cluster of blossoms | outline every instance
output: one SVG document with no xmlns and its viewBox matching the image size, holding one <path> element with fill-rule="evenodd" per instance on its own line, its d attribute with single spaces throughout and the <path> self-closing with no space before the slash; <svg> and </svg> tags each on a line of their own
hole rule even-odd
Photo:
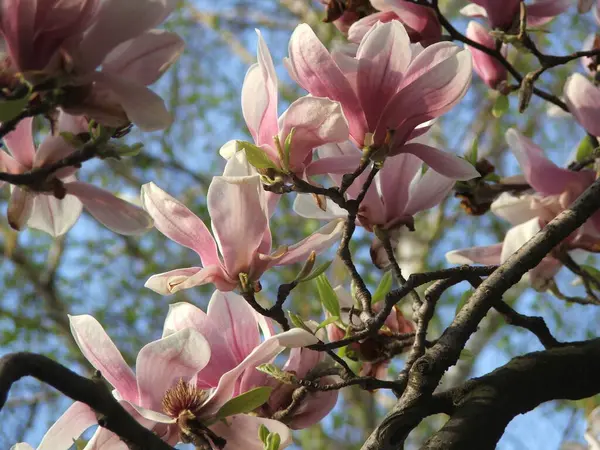
<svg viewBox="0 0 600 450">
<path fill-rule="evenodd" d="M 7 213 L 12 228 L 35 227 L 56 237 L 68 231 L 85 207 L 95 218 L 117 233 L 138 234 L 154 226 L 171 240 L 198 253 L 200 266 L 175 269 L 150 277 L 145 286 L 164 296 L 207 283 L 216 287 L 206 312 L 184 302 L 171 305 L 161 338 L 144 346 L 138 355 L 134 374 L 100 324 L 91 315 L 70 316 L 72 333 L 83 354 L 114 388 L 114 397 L 142 424 L 173 446 L 181 441 L 227 449 L 262 449 L 260 426 L 279 436 L 281 449 L 291 443 L 291 429 L 303 429 L 320 421 L 336 405 L 337 391 L 311 391 L 291 410 L 296 382 L 324 365 L 324 354 L 303 347 L 322 341 L 312 324 L 276 334 L 272 321 L 256 312 L 241 294 L 260 292 L 260 277 L 273 266 L 302 263 L 329 249 L 342 237 L 350 212 L 332 199 L 304 193 L 296 196 L 293 209 L 300 216 L 328 221 L 323 227 L 296 244 L 274 248 L 269 223 L 280 198 L 276 188 L 291 183 L 313 183 L 313 177 L 326 175 L 347 201 L 360 200 L 355 223 L 374 236 L 370 254 L 375 265 L 386 269 L 390 264 L 382 235 L 395 247 L 402 228 L 415 229 L 415 214 L 433 208 L 447 196 L 457 180 L 468 181 L 482 176 L 469 161 L 435 147 L 427 134 L 436 120 L 460 102 L 469 88 L 473 69 L 494 89 L 507 78 L 506 69 L 486 53 L 441 40 L 441 26 L 433 9 L 401 0 L 371 1 L 377 12 L 362 18 L 357 14 L 336 18 L 352 44 L 344 51 L 329 51 L 306 23 L 298 26 L 289 39 L 289 57 L 283 62 L 293 80 L 308 92 L 278 115 L 278 81 L 272 57 L 262 36 L 258 36 L 257 62 L 247 72 L 241 92 L 242 114 L 254 142 L 228 141 L 219 152 L 227 161 L 223 174 L 212 179 L 206 197 L 211 229 L 182 203 L 151 182 L 141 188 L 142 209 L 76 179 L 73 165 L 53 172 L 35 186 L 13 186 Z M 173 33 L 155 29 L 175 7 L 176 0 L 38 0 L 2 1 L 0 28 L 5 44 L 2 78 L 15 81 L 23 78 L 33 85 L 55 79 L 65 91 L 51 133 L 34 148 L 31 118 L 22 121 L 3 139 L 9 153 L 0 152 L 2 171 L 16 175 L 51 167 L 104 135 L 132 123 L 144 130 L 166 129 L 171 120 L 162 100 L 147 88 L 165 72 L 182 51 L 182 40 Z M 492 211 L 513 225 L 502 244 L 454 251 L 447 255 L 450 262 L 500 263 L 576 199 L 596 178 L 592 170 L 573 171 L 556 167 L 533 142 L 511 129 L 506 136 L 531 189 L 519 195 L 504 194 L 492 204 Z M 394 308 L 377 336 L 354 343 L 350 349 L 362 363 L 362 374 L 382 377 L 390 356 L 380 345 L 382 338 L 414 334 L 415 325 Z M 65 449 L 98 419 L 86 404 L 75 402 L 47 433 L 37 450 Z M 597 120 L 600 91 L 582 75 L 573 75 L 564 89 L 570 110 L 590 134 L 600 135 Z M 477 0 L 463 10 L 467 16 L 485 18 L 492 29 L 510 31 L 518 18 L 520 1 L 501 2 Z M 362 314 L 354 298 L 340 286 L 335 289 L 342 314 L 326 327 L 330 342 L 346 337 Z M 562 244 L 562 250 L 599 251 L 600 219 L 597 214 Z M 528 25 L 541 25 L 566 9 L 570 1 L 540 0 L 527 5 Z M 559 255 L 550 254 L 531 274 L 535 287 L 544 287 L 561 266 Z M 126 446 L 112 432 L 100 427 L 85 448 L 120 449 Z M 493 49 L 497 42 L 480 23 L 471 22 L 466 33 L 474 41 Z M 258 391 L 267 393 L 263 401 L 246 410 L 230 410 L 231 400 Z M 278 379 L 256 369 L 271 364 L 286 347 L 292 349 Z M 372 180 L 366 170 L 343 188 L 345 177 L 366 162 L 378 169 Z M 336 382 L 335 376 L 321 376 L 319 383 Z"/>
</svg>

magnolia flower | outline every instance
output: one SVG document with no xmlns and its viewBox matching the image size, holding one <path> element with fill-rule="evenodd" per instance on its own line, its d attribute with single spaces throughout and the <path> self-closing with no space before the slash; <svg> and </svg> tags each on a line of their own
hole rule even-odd
<svg viewBox="0 0 600 450">
<path fill-rule="evenodd" d="M 496 89 L 500 83 L 506 81 L 507 77 L 507 69 L 495 58 L 482 51 L 472 47 L 469 47 L 473 56 L 473 62 L 474 70 L 487 85 L 493 89 Z M 474 21 L 468 23 L 466 34 L 468 38 L 490 49 L 494 49 L 496 45 L 495 40 L 489 33 L 485 27 Z"/>
<path fill-rule="evenodd" d="M 254 141 L 277 166 L 301 175 L 306 165 L 312 161 L 313 148 L 332 142 L 341 142 L 348 139 L 348 126 L 339 103 L 328 99 L 307 96 L 294 101 L 278 120 L 277 113 L 277 77 L 270 53 L 260 33 L 258 33 L 258 63 L 251 66 L 246 75 L 242 88 L 242 109 L 244 118 Z M 236 150 L 235 141 L 229 141 L 219 152 L 228 160 Z M 284 145 L 290 139 L 289 154 L 284 156 Z"/>
<path fill-rule="evenodd" d="M 26 0 L 3 1 L 0 12 L 0 29 L 8 51 L 7 65 L 15 71 L 32 71 L 36 77 L 41 70 L 46 76 L 56 77 L 65 85 L 73 87 L 67 93 L 68 100 L 63 105 L 68 112 L 87 115 L 108 126 L 122 126 L 130 121 L 147 131 L 162 129 L 170 125 L 171 119 L 162 99 L 146 87 L 156 81 L 176 60 L 183 49 L 183 41 L 174 33 L 152 29 L 163 21 L 177 4 L 177 0 L 103 0 L 76 0 L 72 1 L 42 0 L 32 3 Z"/>
<path fill-rule="evenodd" d="M 488 19 L 492 28 L 510 29 L 519 18 L 521 0 L 510 0 L 499 2 L 496 0 L 471 0 L 472 3 L 462 8 L 460 12 L 464 15 L 470 17 L 482 17 Z M 573 4 L 573 0 L 534 0 L 526 5 L 527 25 L 531 27 L 544 25 L 558 15 L 565 11 Z"/>
<path fill-rule="evenodd" d="M 492 212 L 511 223 L 513 227 L 508 231 L 502 243 L 481 247 L 475 247 L 451 251 L 445 255 L 449 262 L 459 264 L 479 263 L 484 264 L 499 264 L 505 261 L 552 219 L 571 204 L 595 179 L 595 173 L 590 170 L 572 171 L 558 167 L 544 156 L 543 151 L 531 141 L 521 135 L 515 129 L 509 129 L 506 138 L 521 167 L 526 181 L 534 191 L 518 196 L 503 194 L 491 205 Z M 561 245 L 568 250 L 579 249 L 597 252 L 600 248 L 600 213 L 595 213 L 592 218 L 564 241 Z M 550 253 L 533 269 L 528 272 L 534 288 L 541 289 L 545 288 L 548 281 L 562 268 L 562 263 Z"/>
<path fill-rule="evenodd" d="M 153 218 L 157 229 L 170 239 L 195 251 L 200 257 L 203 266 L 180 269 L 152 276 L 145 285 L 156 292 L 166 295 L 201 284 L 214 283 L 217 288 L 223 291 L 234 290 L 240 282 L 240 275 L 246 274 L 249 282 L 256 282 L 267 269 L 276 265 L 285 265 L 306 260 L 312 251 L 320 252 L 328 248 L 339 239 L 343 226 L 342 221 L 333 221 L 297 244 L 287 247 L 281 247 L 271 254 L 272 246 L 269 219 L 270 215 L 267 198 L 259 175 L 234 177 L 228 176 L 214 177 L 208 191 L 207 202 L 214 238 L 200 219 L 181 203 L 152 183 L 142 186 L 142 202 L 144 207 Z"/>
<path fill-rule="evenodd" d="M 421 46 L 412 46 L 405 28 L 397 20 L 383 24 L 379 23 L 372 27 L 360 43 L 355 59 L 340 53 L 331 55 L 306 23 L 298 26 L 292 36 L 289 46 L 290 57 L 286 62 L 292 76 L 299 84 L 314 96 L 326 97 L 340 102 L 349 124 L 351 140 L 360 148 L 378 149 L 391 156 L 401 153 L 412 153 L 434 170 L 448 177 L 465 180 L 477 177 L 478 173 L 467 161 L 424 144 L 407 142 L 427 130 L 427 122 L 450 110 L 463 97 L 470 83 L 472 66 L 469 52 L 447 42 L 436 43 L 423 50 Z"/>
<path fill-rule="evenodd" d="M 34 187 L 11 186 L 11 194 L 8 206 L 8 221 L 12 228 L 20 230 L 27 226 L 41 230 L 55 237 L 66 233 L 74 224 L 80 215 L 83 207 L 100 222 L 115 232 L 122 234 L 139 234 L 148 230 L 152 225 L 152 221 L 148 214 L 140 208 L 118 198 L 106 191 L 89 184 L 77 181 L 74 175 L 77 169 L 72 167 L 59 170 Z M 77 149 L 60 135 L 47 135 L 36 151 L 32 134 L 32 117 L 21 121 L 12 132 L 6 135 L 4 142 L 10 154 L 0 150 L 0 170 L 14 174 L 22 174 L 32 170 L 46 167 L 74 152 Z M 83 117 L 76 117 L 61 113 L 58 119 L 58 131 L 76 134 L 89 132 L 87 122 Z"/>
<path fill-rule="evenodd" d="M 371 0 L 371 4 L 381 12 L 369 15 L 357 21 L 349 28 L 348 35 L 349 40 L 359 44 L 370 28 L 378 22 L 385 23 L 394 20 L 400 21 L 404 26 L 410 38 L 411 42 L 419 42 L 423 44 L 428 44 L 439 41 L 441 37 L 441 26 L 436 14 L 432 8 L 414 4 L 404 0 Z"/>
<path fill-rule="evenodd" d="M 372 337 L 350 344 L 350 349 L 362 363 L 360 376 L 373 376 L 380 379 L 385 379 L 388 365 L 391 357 L 390 352 L 386 352 L 385 344 L 379 339 L 396 334 L 411 333 L 415 331 L 415 324 L 404 317 L 400 310 L 395 305 L 384 323 L 384 327 L 378 331 L 378 337 Z M 342 314 L 341 320 L 345 324 L 361 325 L 360 312 L 350 293 L 341 286 L 336 286 L 335 290 Z M 346 338 L 346 329 L 340 326 L 339 322 L 326 325 L 327 333 L 330 343 Z M 377 303 L 373 306 L 374 312 L 378 312 L 382 307 L 382 303 Z"/>
<path fill-rule="evenodd" d="M 377 227 L 388 231 L 394 247 L 397 243 L 397 234 L 393 232 L 403 226 L 414 229 L 413 216 L 417 213 L 434 207 L 447 195 L 454 185 L 454 180 L 433 170 L 421 171 L 422 161 L 414 155 L 407 153 L 401 153 L 395 156 L 388 157 L 369 188 L 359 208 L 357 222 L 371 232 Z M 330 144 L 319 149 L 320 158 L 310 166 L 307 172 L 329 173 L 334 182 L 339 185 L 342 179 L 342 174 L 351 172 L 358 166 L 362 153 L 349 141 L 342 144 Z M 340 208 L 328 199 L 325 205 L 317 205 L 313 196 L 306 194 L 299 194 L 294 201 L 294 211 L 303 217 L 330 220 L 347 217 L 347 211 Z M 361 174 L 347 191 L 348 197 L 357 198 L 367 178 L 367 174 Z M 375 238 L 371 249 L 373 261 L 388 261 L 379 239 Z M 440 157 L 453 161 L 454 156 L 440 151 Z M 406 145 L 423 145 L 410 143 Z"/>
<path fill-rule="evenodd" d="M 220 356 L 211 360 L 198 378 L 198 386 L 205 390 L 216 387 L 224 372 L 238 366 L 253 352 L 262 345 L 259 332 L 261 330 L 267 342 L 276 338 L 271 320 L 259 315 L 238 294 L 214 292 L 206 313 L 189 303 L 177 303 L 170 306 L 164 333 L 174 333 L 186 328 L 192 328 L 205 336 L 213 353 Z M 257 410 L 259 416 L 269 418 L 275 413 L 288 407 L 292 400 L 292 393 L 296 386 L 284 384 L 255 369 L 255 366 L 248 366 L 239 378 L 240 382 L 236 385 L 233 395 L 237 396 L 256 387 L 267 386 L 274 388 L 267 403 Z M 305 428 L 318 422 L 329 413 L 336 403 L 338 395 L 337 390 L 328 392 L 312 392 L 307 395 L 293 414 L 286 418 L 286 424 L 293 429 Z M 297 347 L 292 349 L 289 359 L 283 367 L 284 371 L 293 372 L 297 377 L 301 378 L 325 358 L 323 353 Z M 308 343 L 318 342 L 316 338 L 305 336 Z M 219 425 L 215 425 L 217 434 Z"/>
<path fill-rule="evenodd" d="M 575 73 L 568 78 L 564 87 L 564 96 L 569 109 L 579 123 L 591 134 L 595 136 L 600 136 L 600 101 L 600 89 L 580 73 Z"/>
<path fill-rule="evenodd" d="M 222 405 L 235 396 L 243 374 L 261 364 L 271 362 L 285 347 L 299 347 L 316 343 L 317 339 L 305 330 L 296 328 L 284 333 L 271 336 L 262 342 L 258 342 L 258 329 L 253 334 L 247 320 L 254 317 L 249 307 L 244 308 L 244 300 L 237 295 L 214 292 L 207 315 L 196 309 L 190 314 L 191 305 L 179 304 L 172 307 L 167 318 L 161 339 L 148 344 L 141 349 L 138 355 L 134 374 L 100 324 L 90 315 L 70 316 L 72 333 L 83 354 L 114 388 L 113 395 L 141 424 L 150 429 L 168 443 L 174 445 L 182 440 L 180 425 L 186 421 L 198 421 L 227 441 L 226 450 L 262 449 L 262 444 L 258 438 L 258 430 L 261 424 L 280 435 L 283 448 L 292 441 L 287 426 L 273 420 L 240 414 L 225 418 L 225 423 L 217 422 L 216 415 Z M 45 435 L 37 450 L 67 450 L 83 431 L 97 423 L 96 414 L 85 404 L 76 401 L 58 420 Z M 100 447 L 104 450 L 124 449 L 124 445 L 113 433 L 100 427 L 85 448 L 89 450 Z M 187 311 L 181 316 L 182 308 Z"/>
</svg>

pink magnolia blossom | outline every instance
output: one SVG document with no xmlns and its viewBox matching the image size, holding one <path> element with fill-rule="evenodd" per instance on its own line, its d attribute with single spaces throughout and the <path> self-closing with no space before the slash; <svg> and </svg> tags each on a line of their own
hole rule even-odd
<svg viewBox="0 0 600 450">
<path fill-rule="evenodd" d="M 203 266 L 180 269 L 152 276 L 146 283 L 146 287 L 164 295 L 211 282 L 221 291 L 234 290 L 240 282 L 240 274 L 247 274 L 250 282 L 257 282 L 262 274 L 270 267 L 304 261 L 312 251 L 320 252 L 328 248 L 339 239 L 343 226 L 342 221 L 333 221 L 295 245 L 279 248 L 273 254 L 269 221 L 270 214 L 267 196 L 262 187 L 260 175 L 234 177 L 230 176 L 214 177 L 208 191 L 207 202 L 214 238 L 202 221 L 185 206 L 152 183 L 142 186 L 142 203 L 155 222 L 156 228 L 170 239 L 193 250 L 199 255 Z"/>
<path fill-rule="evenodd" d="M 8 223 L 16 230 L 20 230 L 27 226 L 41 230 L 55 237 L 64 234 L 72 227 L 79 217 L 83 207 L 100 222 L 115 232 L 122 234 L 140 234 L 152 227 L 152 220 L 144 210 L 120 199 L 108 192 L 89 184 L 77 181 L 74 175 L 76 168 L 66 168 L 60 170 L 46 180 L 35 190 L 23 186 L 11 186 L 11 194 L 8 206 Z M 50 165 L 73 152 L 77 149 L 58 134 L 45 137 L 36 152 L 33 141 L 32 130 L 33 119 L 27 118 L 20 122 L 14 131 L 6 135 L 4 143 L 10 154 L 0 150 L 0 169 L 13 174 L 21 174 Z M 75 135 L 88 131 L 87 121 L 83 118 L 61 113 L 58 120 L 58 132 L 67 132 Z"/>
<path fill-rule="evenodd" d="M 272 340 L 275 336 L 272 323 L 269 319 L 257 314 L 242 297 L 236 294 L 215 292 L 209 304 L 207 313 L 188 303 L 177 303 L 170 306 L 164 333 L 173 333 L 188 327 L 196 330 L 205 336 L 213 352 L 221 356 L 215 361 L 211 360 L 198 379 L 198 386 L 204 389 L 215 388 L 224 371 L 238 366 L 257 348 L 262 345 L 259 332 L 261 329 L 266 341 Z M 274 413 L 289 407 L 294 386 L 282 383 L 255 369 L 255 366 L 248 366 L 239 378 L 233 395 L 237 396 L 256 387 L 265 386 L 274 387 L 267 403 L 257 411 L 259 416 L 269 418 Z M 329 413 L 336 403 L 338 395 L 337 391 L 330 392 L 312 392 L 305 397 L 302 403 L 285 422 L 293 429 L 305 428 L 316 423 Z M 292 372 L 301 379 L 313 368 L 325 358 L 323 353 L 297 347 L 292 349 L 287 362 L 283 367 L 284 371 Z M 318 342 L 314 336 L 306 337 L 308 343 Z M 219 425 L 215 425 L 217 434 Z"/>
<path fill-rule="evenodd" d="M 518 21 L 520 13 L 520 6 L 521 0 L 509 0 L 505 1 L 489 0 L 472 0 L 472 3 L 461 9 L 461 14 L 471 17 L 480 17 L 487 18 L 492 28 L 499 28 L 505 30 L 509 30 Z M 544 25 L 550 21 L 556 16 L 567 10 L 573 4 L 573 0 L 534 0 L 526 5 L 527 19 L 527 25 L 531 27 Z"/>
<path fill-rule="evenodd" d="M 441 37 L 441 26 L 433 9 L 425 6 L 414 4 L 404 0 L 371 0 L 371 4 L 381 12 L 369 15 L 359 20 L 350 27 L 348 33 L 348 39 L 353 42 L 359 44 L 370 28 L 378 22 L 386 23 L 395 20 L 400 21 L 404 26 L 410 38 L 411 42 L 419 42 L 425 45 L 439 41 Z"/>
<path fill-rule="evenodd" d="M 367 339 L 351 344 L 350 349 L 355 352 L 357 357 L 362 363 L 360 374 L 362 376 L 372 376 L 382 379 L 386 378 L 387 367 L 389 363 L 389 359 L 382 360 L 383 354 L 381 345 L 377 342 L 377 338 L 367 338 Z M 415 324 L 411 321 L 405 318 L 399 309 L 395 305 L 386 319 L 383 327 L 378 333 L 379 336 L 389 336 L 393 333 L 398 334 L 410 333 L 415 331 Z M 351 322 L 355 325 L 360 325 L 360 311 L 356 309 L 356 303 L 353 299 L 350 293 L 341 286 L 336 286 L 335 291 L 337 295 L 342 313 L 342 322 L 348 326 Z M 340 326 L 340 323 L 333 323 L 326 326 L 328 338 L 331 343 L 342 339 L 346 337 L 346 329 Z M 373 308 L 376 313 L 381 309 L 383 303 L 376 303 Z M 354 310 L 354 316 L 350 317 L 350 310 Z"/>
<path fill-rule="evenodd" d="M 277 77 L 270 52 L 260 33 L 258 33 L 258 63 L 251 66 L 246 75 L 242 88 L 242 109 L 244 118 L 254 141 L 276 165 L 283 169 L 292 171 L 301 175 L 306 165 L 311 162 L 314 148 L 332 142 L 341 142 L 348 139 L 348 125 L 339 103 L 325 98 L 306 96 L 294 101 L 278 120 L 277 107 L 278 100 L 277 89 Z M 288 165 L 282 160 L 284 143 L 293 130 Z M 232 152 L 236 150 L 232 140 L 221 149 L 221 154 L 229 159 Z"/>
<path fill-rule="evenodd" d="M 161 98 L 146 87 L 156 81 L 176 60 L 183 49 L 183 41 L 174 33 L 153 29 L 163 21 L 177 4 L 177 0 L 103 0 L 75 0 L 71 1 L 45 0 L 34 2 L 27 0 L 9 0 L 2 2 L 0 26 L 8 51 L 8 60 L 4 64 L 16 71 L 32 71 L 37 77 L 40 70 L 47 76 L 58 77 L 61 82 L 73 88 L 68 93 L 64 108 L 75 115 L 84 114 L 108 126 L 122 126 L 130 121 L 147 131 L 166 128 L 171 124 L 171 118 Z"/>
<path fill-rule="evenodd" d="M 600 89 L 580 73 L 575 73 L 568 78 L 564 88 L 564 94 L 569 110 L 580 124 L 591 134 L 595 136 L 600 136 Z"/>
<path fill-rule="evenodd" d="M 347 34 L 349 29 L 352 24 L 359 20 L 360 16 L 357 12 L 351 9 L 343 8 L 343 12 L 339 7 L 338 0 L 319 0 L 320 3 L 326 6 L 327 16 L 323 21 L 333 23 L 342 33 Z"/>
<path fill-rule="evenodd" d="M 292 76 L 300 85 L 314 96 L 327 97 L 340 102 L 350 127 L 351 140 L 360 148 L 367 147 L 382 150 L 391 156 L 402 153 L 413 154 L 426 163 L 434 170 L 448 177 L 464 180 L 477 177 L 478 173 L 471 164 L 462 159 L 426 145 L 407 142 L 427 129 L 428 122 L 450 110 L 463 97 L 470 83 L 472 66 L 470 53 L 448 42 L 436 43 L 423 50 L 421 46 L 412 46 L 405 28 L 397 20 L 383 24 L 379 23 L 372 27 L 360 43 L 355 58 L 339 53 L 330 54 L 306 23 L 297 27 L 290 40 L 287 64 Z"/>
<path fill-rule="evenodd" d="M 526 181 L 534 191 L 517 196 L 502 194 L 492 205 L 491 209 L 498 216 L 510 222 L 513 226 L 507 233 L 502 243 L 481 247 L 475 247 L 451 251 L 445 256 L 449 262 L 460 264 L 470 263 L 491 264 L 499 264 L 505 261 L 552 219 L 566 208 L 595 180 L 595 174 L 592 170 L 572 171 L 558 167 L 544 156 L 543 151 L 530 140 L 522 136 L 513 128 L 507 132 L 507 140 L 521 167 Z M 592 218 L 564 241 L 561 245 L 568 250 L 579 249 L 596 252 L 600 249 L 600 214 L 596 213 Z M 549 253 L 534 269 L 528 271 L 533 286 L 537 289 L 546 288 L 548 281 L 562 268 L 562 263 Z"/>
<path fill-rule="evenodd" d="M 454 185 L 454 180 L 429 169 L 423 174 L 421 170 L 422 161 L 411 153 L 401 153 L 386 159 L 383 167 L 376 176 L 360 206 L 357 218 L 358 223 L 371 232 L 376 227 L 388 230 L 393 245 L 397 244 L 397 230 L 404 225 L 413 230 L 414 222 L 413 216 L 419 212 L 431 209 L 445 198 Z M 340 185 L 343 173 L 348 173 L 358 166 L 362 153 L 349 141 L 342 144 L 330 144 L 319 149 L 320 158 L 309 167 L 307 172 L 329 173 L 334 182 Z M 299 194 L 294 203 L 295 212 L 304 217 L 329 220 L 347 217 L 347 212 L 328 200 L 325 205 L 318 205 L 313 197 L 307 194 Z M 347 192 L 350 198 L 357 198 L 368 176 L 364 174 L 357 178 Z M 387 261 L 387 257 L 379 239 L 375 238 L 371 249 L 373 260 Z M 439 156 L 452 161 L 454 156 L 441 151 Z M 409 145 L 426 145 L 414 143 Z"/>
<path fill-rule="evenodd" d="M 215 415 L 222 405 L 240 392 L 239 385 L 244 374 L 258 365 L 270 362 L 287 347 L 299 347 L 316 343 L 317 339 L 305 330 L 296 328 L 284 333 L 273 335 L 260 343 L 253 312 L 239 295 L 217 292 L 213 294 L 207 315 L 191 305 L 177 304 L 172 307 L 167 318 L 161 339 L 148 344 L 141 349 L 136 360 L 136 374 L 132 371 L 102 327 L 93 317 L 86 315 L 69 317 L 73 336 L 84 355 L 115 389 L 113 394 L 121 403 L 141 424 L 150 429 L 168 443 L 174 445 L 181 440 L 177 419 L 192 405 L 194 420 L 199 420 L 227 441 L 226 450 L 238 450 L 263 449 L 257 433 L 260 425 L 265 425 L 270 431 L 280 434 L 283 448 L 291 442 L 291 436 L 286 426 L 274 420 L 241 414 L 228 417 L 224 423 L 216 421 Z M 97 423 L 96 414 L 85 404 L 76 401 L 58 420 L 45 435 L 37 450 L 67 450 L 83 431 Z M 99 427 L 85 449 L 121 450 L 127 448 L 114 433 Z"/>
<path fill-rule="evenodd" d="M 495 58 L 473 47 L 469 47 L 473 56 L 473 62 L 474 70 L 484 82 L 486 84 L 493 89 L 497 88 L 499 84 L 507 80 L 507 69 Z M 491 36 L 486 28 L 475 21 L 471 21 L 468 25 L 466 35 L 468 38 L 490 49 L 495 49 L 496 44 L 495 39 Z"/>
</svg>

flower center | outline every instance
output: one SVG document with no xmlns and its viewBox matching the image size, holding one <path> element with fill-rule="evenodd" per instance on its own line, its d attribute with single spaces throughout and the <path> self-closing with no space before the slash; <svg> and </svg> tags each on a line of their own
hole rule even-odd
<svg viewBox="0 0 600 450">
<path fill-rule="evenodd" d="M 179 418 L 184 412 L 189 412 L 197 417 L 208 396 L 208 392 L 197 388 L 192 384 L 180 379 L 177 384 L 166 392 L 162 401 L 163 412 L 173 418 Z"/>
</svg>

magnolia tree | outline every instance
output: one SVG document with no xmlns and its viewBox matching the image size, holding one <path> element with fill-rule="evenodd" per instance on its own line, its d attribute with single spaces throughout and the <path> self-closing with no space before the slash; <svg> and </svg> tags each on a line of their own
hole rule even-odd
<svg viewBox="0 0 600 450">
<path fill-rule="evenodd" d="M 61 312 L 59 320 L 95 373 L 89 378 L 75 373 L 57 359 L 26 351 L 5 354 L 0 360 L 0 408 L 19 379 L 31 375 L 74 401 L 46 432 L 36 449 L 171 449 L 182 442 L 198 449 L 278 450 L 293 445 L 293 432 L 326 423 L 347 389 L 356 389 L 388 406 L 361 446 L 365 450 L 401 449 L 428 416 L 445 414 L 419 443 L 423 449 L 494 449 L 512 419 L 552 399 L 582 400 L 600 393 L 600 340 L 559 341 L 543 317 L 520 314 L 506 292 L 523 278 L 535 291 L 554 293 L 551 301 L 600 306 L 600 271 L 582 261 L 600 250 L 600 185 L 597 162 L 600 130 L 599 39 L 591 37 L 572 53 L 550 54 L 540 43 L 558 15 L 600 15 L 600 2 L 563 0 L 461 2 L 464 19 L 450 20 L 437 0 L 328 0 L 313 10 L 337 28 L 343 43 L 330 49 L 307 23 L 295 24 L 284 61 L 274 59 L 268 46 L 282 45 L 257 31 L 255 62 L 248 68 L 240 90 L 241 110 L 250 138 L 216 143 L 225 170 L 214 175 L 202 193 L 208 214 L 199 217 L 169 183 L 141 180 L 141 198 L 127 201 L 95 185 L 78 180 L 78 170 L 95 160 L 141 159 L 141 146 L 124 137 L 135 127 L 144 132 L 166 130 L 173 118 L 163 99 L 149 88 L 177 62 L 186 40 L 160 26 L 178 5 L 176 0 L 3 0 L 0 4 L 0 30 L 3 40 L 0 109 L 0 180 L 7 185 L 6 222 L 16 231 L 40 230 L 60 242 L 84 211 L 133 246 L 153 227 L 171 241 L 196 252 L 194 267 L 159 264 L 150 278 L 130 280 L 158 294 L 147 301 L 209 286 L 208 305 L 166 299 L 161 337 L 139 346 L 133 369 L 105 329 L 111 316 Z M 499 173 L 474 145 L 455 154 L 438 144 L 440 117 L 452 124 L 454 109 L 474 85 L 483 83 L 492 92 L 494 116 L 526 114 L 537 97 L 578 127 L 584 138 L 566 168 L 554 163 L 525 128 L 511 126 L 503 137 L 521 171 L 515 176 Z M 433 271 L 409 270 L 400 257 L 423 222 L 419 220 L 453 194 L 461 200 L 466 219 L 490 213 L 507 222 L 504 234 L 487 240 L 491 245 L 451 249 Z M 545 350 L 522 355 L 480 377 L 453 385 L 441 384 L 493 309 L 509 324 L 531 333 Z M 322 225 L 284 245 L 276 222 L 282 214 L 293 214 L 294 224 L 316 218 Z M 446 324 L 432 326 L 443 298 L 460 282 L 470 286 Z M 564 265 L 586 290 L 582 296 L 566 295 L 555 278 Z M 540 78 L 567 65 L 571 72 L 563 86 L 547 91 Z M 591 449 L 599 449 L 596 411 L 592 412 L 585 437 Z M 289 87 L 276 69 L 281 62 L 302 96 L 289 99 Z M 304 294 L 300 307 L 289 299 L 307 284 L 317 288 Z M 532 69 L 521 72 L 517 60 L 526 58 Z M 33 449 L 28 443 L 15 443 L 13 450 Z M 287 266 L 287 280 L 272 275 Z M 565 443 L 563 449 L 585 448 L 582 444 Z M 354 242 L 368 240 L 368 253 Z M 519 98 L 514 111 L 508 100 Z M 319 305 L 320 315 L 306 304 Z"/>
</svg>

